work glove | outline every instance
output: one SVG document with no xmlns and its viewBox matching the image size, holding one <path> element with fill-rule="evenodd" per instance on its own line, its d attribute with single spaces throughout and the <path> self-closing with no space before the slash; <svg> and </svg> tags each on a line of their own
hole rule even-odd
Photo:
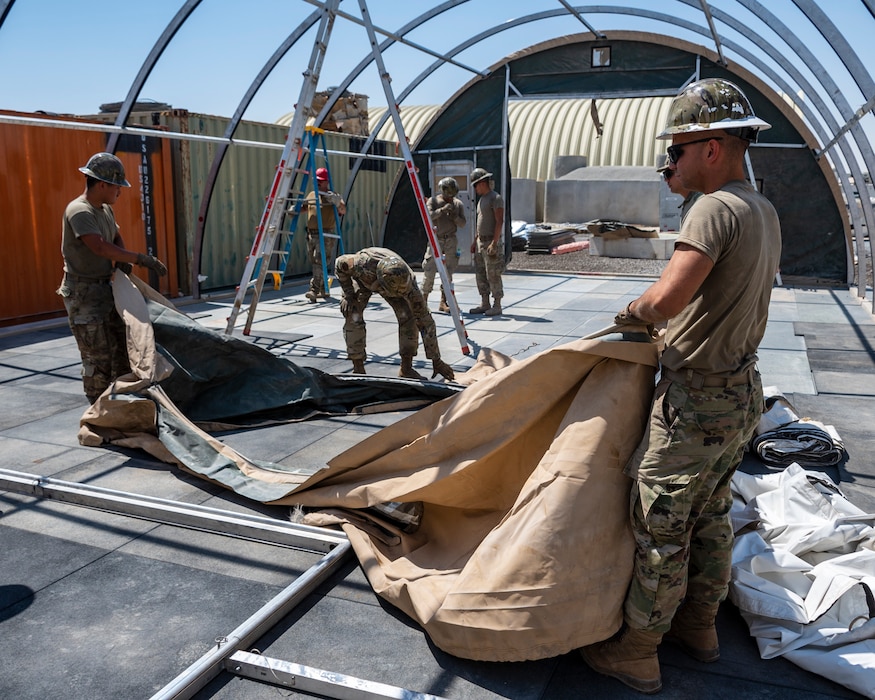
<svg viewBox="0 0 875 700">
<path fill-rule="evenodd" d="M 454 380 L 454 371 L 449 365 L 438 358 L 433 359 L 433 373 L 431 378 L 434 379 L 438 374 L 442 375 L 446 379 L 450 381 Z"/>
<path fill-rule="evenodd" d="M 115 264 L 115 268 L 129 275 L 132 273 L 132 264 L 124 262 L 118 261 Z"/>
<path fill-rule="evenodd" d="M 149 268 L 155 272 L 160 276 L 166 275 L 167 269 L 165 265 L 157 258 L 153 256 L 140 253 L 137 257 L 137 265 L 143 267 Z"/>
<path fill-rule="evenodd" d="M 656 337 L 654 324 L 646 322 L 634 315 L 631 310 L 631 301 L 624 309 L 615 316 L 614 320 L 614 324 L 620 326 L 628 325 L 633 326 L 645 327 L 648 334 L 652 337 Z"/>
<path fill-rule="evenodd" d="M 487 255 L 491 256 L 495 256 L 497 253 L 497 246 L 495 240 L 489 243 L 486 249 Z"/>
</svg>

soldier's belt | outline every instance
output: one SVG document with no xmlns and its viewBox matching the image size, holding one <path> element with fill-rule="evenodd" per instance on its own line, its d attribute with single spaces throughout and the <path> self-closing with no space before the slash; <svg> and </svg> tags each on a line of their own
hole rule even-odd
<svg viewBox="0 0 875 700">
<path fill-rule="evenodd" d="M 696 389 L 717 387 L 728 388 L 752 383 L 755 368 L 752 366 L 737 374 L 728 376 L 704 375 L 691 369 L 676 371 L 663 367 L 661 371 L 662 378 Z"/>
<path fill-rule="evenodd" d="M 64 273 L 66 278 L 67 279 L 73 282 L 89 284 L 110 284 L 111 280 L 110 278 L 89 278 L 76 275 L 69 273 Z"/>
</svg>

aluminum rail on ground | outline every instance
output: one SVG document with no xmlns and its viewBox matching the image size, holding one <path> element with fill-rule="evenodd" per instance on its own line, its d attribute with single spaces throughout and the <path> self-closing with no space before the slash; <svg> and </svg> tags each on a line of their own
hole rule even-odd
<svg viewBox="0 0 875 700">
<path fill-rule="evenodd" d="M 341 700 L 443 700 L 440 696 L 416 692 L 331 671 L 319 669 L 239 650 L 225 661 L 224 668 L 233 674 L 281 687 Z"/>
<path fill-rule="evenodd" d="M 244 647 L 250 646 L 266 633 L 345 563 L 346 559 L 352 555 L 352 545 L 347 541 L 322 557 L 319 562 L 308 570 L 225 637 L 221 638 L 214 649 L 207 653 L 153 696 L 151 700 L 186 700 L 192 697 L 223 670 L 226 660 Z"/>
<path fill-rule="evenodd" d="M 281 520 L 218 509 L 56 479 L 12 470 L 0 469 L 0 490 L 13 492 L 156 522 L 276 545 L 317 552 L 329 552 L 348 541 L 344 533 Z"/>
</svg>

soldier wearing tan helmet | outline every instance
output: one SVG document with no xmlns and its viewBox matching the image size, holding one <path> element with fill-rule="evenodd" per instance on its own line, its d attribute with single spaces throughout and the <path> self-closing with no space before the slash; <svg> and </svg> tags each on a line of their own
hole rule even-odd
<svg viewBox="0 0 875 700">
<path fill-rule="evenodd" d="M 392 308 L 398 321 L 399 353 L 402 360 L 398 376 L 415 379 L 425 379 L 411 365 L 417 352 L 419 335 L 422 335 L 426 356 L 433 361 L 433 377 L 439 374 L 451 381 L 455 377 L 451 367 L 441 360 L 435 323 L 417 285 L 413 272 L 397 253 L 385 248 L 373 247 L 338 257 L 335 266 L 335 275 L 343 291 L 340 308 L 345 320 L 343 330 L 349 358 L 352 362 L 354 373 L 365 374 L 364 363 L 366 355 L 366 328 L 363 316 L 364 310 L 372 294 L 377 292 Z"/>
<path fill-rule="evenodd" d="M 469 310 L 470 314 L 484 314 L 488 316 L 496 316 L 502 313 L 501 300 L 503 296 L 502 274 L 505 268 L 504 249 L 502 242 L 504 223 L 504 203 L 502 197 L 492 188 L 491 179 L 493 175 L 482 168 L 475 168 L 470 175 L 470 180 L 478 198 L 477 207 L 476 235 L 471 247 L 471 252 L 474 258 L 476 283 L 481 297 L 481 304 Z M 490 305 L 490 293 L 494 301 Z"/>
<path fill-rule="evenodd" d="M 331 191 L 328 169 L 323 167 L 316 170 L 315 177 L 321 206 L 316 206 L 316 192 L 312 191 L 308 192 L 305 202 L 307 209 L 307 240 L 308 256 L 311 263 L 312 275 L 308 291 L 304 296 L 312 303 L 316 303 L 317 298 L 330 298 L 330 292 L 326 287 L 323 275 L 322 256 L 319 231 L 319 220 L 321 214 L 323 240 L 325 252 L 326 269 L 331 270 L 337 246 L 337 215 L 342 216 L 346 215 L 346 206 L 341 194 Z"/>
<path fill-rule="evenodd" d="M 57 292 L 63 299 L 71 329 L 80 351 L 84 392 L 92 404 L 117 377 L 130 372 L 126 346 L 125 327 L 115 308 L 111 284 L 115 267 L 130 273 L 133 264 L 147 268 L 162 276 L 168 272 L 163 263 L 154 256 L 127 250 L 114 217 L 112 206 L 120 195 L 122 187 L 130 187 L 122 162 L 111 153 L 96 153 L 78 170 L 86 176 L 85 192 L 69 203 L 64 213 L 61 248 L 64 261 L 64 276 Z"/>
<path fill-rule="evenodd" d="M 458 192 L 458 184 L 453 177 L 445 177 L 437 184 L 441 192 L 440 196 L 434 195 L 425 202 L 433 225 L 447 273 L 448 281 L 452 282 L 453 274 L 458 267 L 459 255 L 457 229 L 466 225 L 466 219 L 464 205 L 456 196 Z M 436 265 L 430 244 L 426 249 L 422 265 L 423 271 L 423 279 L 422 292 L 426 300 L 433 289 L 436 271 Z M 446 291 L 442 284 L 439 311 L 448 312 L 449 308 L 446 302 Z"/>
<path fill-rule="evenodd" d="M 625 598 L 623 627 L 615 637 L 580 650 L 586 662 L 596 671 L 613 677 L 641 692 L 656 693 L 662 685 L 657 649 L 664 636 L 700 662 L 712 662 L 720 658 L 715 619 L 720 603 L 727 597 L 734 530 L 728 517 L 732 501 L 729 483 L 760 418 L 764 399 L 755 356 L 766 327 L 770 297 L 781 254 L 781 231 L 776 209 L 746 179 L 745 152 L 769 124 L 756 116 L 745 94 L 733 83 L 720 79 L 704 79 L 688 85 L 673 101 L 664 131 L 657 137 L 673 141 L 668 150 L 669 170 L 685 189 L 704 193 L 684 218 L 674 251 L 660 279 L 618 313 L 615 323 L 646 328 L 667 322 L 661 372 L 645 436 L 627 464 L 626 473 L 633 479 L 630 519 L 635 545 L 632 581 Z"/>
</svg>

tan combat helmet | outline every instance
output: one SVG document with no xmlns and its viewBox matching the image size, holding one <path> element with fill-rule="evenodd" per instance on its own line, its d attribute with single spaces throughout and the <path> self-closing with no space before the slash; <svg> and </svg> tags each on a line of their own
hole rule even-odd
<svg viewBox="0 0 875 700">
<path fill-rule="evenodd" d="M 747 98 L 738 86 L 724 79 L 708 78 L 691 83 L 672 101 L 664 130 L 656 138 L 661 139 L 670 139 L 674 134 L 715 130 L 727 130 L 748 141 L 756 141 L 759 131 L 767 129 L 772 126 L 755 115 Z"/>
</svg>

